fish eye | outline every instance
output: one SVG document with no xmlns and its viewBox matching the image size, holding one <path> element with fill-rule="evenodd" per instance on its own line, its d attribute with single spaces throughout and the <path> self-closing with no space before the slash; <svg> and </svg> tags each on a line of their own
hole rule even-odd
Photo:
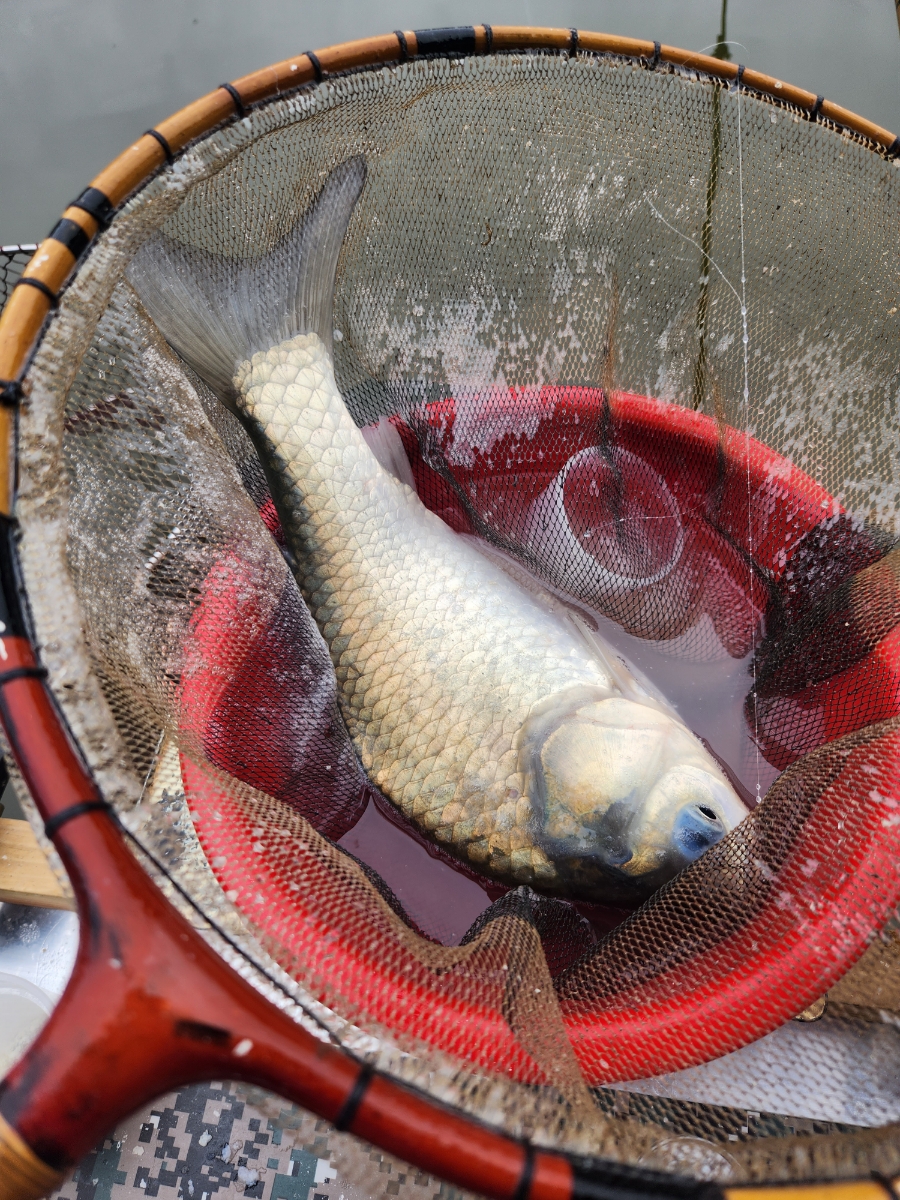
<svg viewBox="0 0 900 1200">
<path fill-rule="evenodd" d="M 696 807 L 698 812 L 709 820 L 718 822 L 719 818 L 717 813 L 709 807 L 699 803 Z"/>
</svg>

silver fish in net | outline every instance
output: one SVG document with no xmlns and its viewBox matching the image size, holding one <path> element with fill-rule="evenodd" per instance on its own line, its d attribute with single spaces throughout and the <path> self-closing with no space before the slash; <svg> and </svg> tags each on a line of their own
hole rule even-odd
<svg viewBox="0 0 900 1200">
<path fill-rule="evenodd" d="M 707 751 L 670 708 L 621 667 L 609 648 L 577 622 L 547 608 L 498 566 L 426 509 L 413 489 L 383 468 L 349 414 L 335 381 L 332 360 L 332 308 L 337 263 L 346 230 L 366 176 L 365 160 L 356 156 L 334 169 L 301 221 L 267 256 L 241 262 L 154 234 L 135 258 L 128 275 L 149 313 L 172 346 L 242 421 L 259 453 L 294 558 L 299 586 L 331 652 L 343 717 L 368 776 L 422 833 L 500 883 L 604 903 L 637 904 L 743 820 L 747 811 Z"/>
</svg>

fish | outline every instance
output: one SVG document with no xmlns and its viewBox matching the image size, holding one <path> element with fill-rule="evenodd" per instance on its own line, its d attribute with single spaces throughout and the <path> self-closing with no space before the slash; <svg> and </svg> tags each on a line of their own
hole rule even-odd
<svg viewBox="0 0 900 1200">
<path fill-rule="evenodd" d="M 334 167 L 300 220 L 264 255 L 240 260 L 181 242 L 158 230 L 132 259 L 127 276 L 145 309 L 169 344 L 243 424 L 259 455 L 294 563 L 295 579 L 329 650 L 337 679 L 340 711 L 367 776 L 421 833 L 492 880 L 509 886 L 609 905 L 635 907 L 734 828 L 748 812 L 707 750 L 668 705 L 627 671 L 605 643 L 570 615 L 551 608 L 424 506 L 411 484 L 384 467 L 351 417 L 334 377 L 332 312 L 339 255 L 368 171 L 364 156 L 354 156 Z"/>
</svg>

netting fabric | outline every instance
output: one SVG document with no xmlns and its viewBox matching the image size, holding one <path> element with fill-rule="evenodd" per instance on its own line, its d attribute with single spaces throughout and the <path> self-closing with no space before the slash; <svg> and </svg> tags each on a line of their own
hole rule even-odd
<svg viewBox="0 0 900 1200">
<path fill-rule="evenodd" d="M 37 247 L 33 244 L 9 244 L 0 246 L 0 298 L 5 302 L 25 266 Z"/>
<path fill-rule="evenodd" d="M 689 72 L 602 56 L 535 53 L 421 61 L 337 77 L 261 107 L 197 143 L 126 205 L 77 274 L 33 361 L 19 435 L 21 552 L 34 629 L 56 696 L 105 794 L 153 856 L 146 869 L 178 879 L 202 928 L 229 933 L 256 985 L 384 1069 L 521 1137 L 705 1178 L 775 1180 L 900 1171 L 893 1121 L 900 1120 L 900 978 L 894 913 L 900 898 L 900 694 L 898 554 L 898 167 L 861 140 L 782 105 Z M 365 766 L 367 746 L 348 730 L 343 695 L 347 646 L 322 624 L 257 451 L 238 420 L 158 331 L 128 268 L 151 237 L 240 269 L 284 244 L 337 165 L 364 159 L 367 177 L 341 248 L 330 335 L 339 392 L 377 459 L 476 553 L 542 607 L 607 647 L 607 661 L 679 711 L 749 815 L 652 895 L 599 895 L 514 875 L 519 834 L 495 830 L 493 870 L 401 811 Z M 442 581 L 422 580 L 421 604 L 433 605 L 436 647 L 459 636 L 441 623 Z M 482 706 L 477 661 L 459 711 Z M 437 769 L 445 746 L 422 744 L 423 771 Z"/>
</svg>

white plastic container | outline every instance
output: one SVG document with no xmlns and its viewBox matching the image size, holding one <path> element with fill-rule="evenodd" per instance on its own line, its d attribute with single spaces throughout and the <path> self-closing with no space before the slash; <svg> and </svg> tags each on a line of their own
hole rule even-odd
<svg viewBox="0 0 900 1200">
<path fill-rule="evenodd" d="M 0 1079 L 16 1063 L 44 1025 L 54 1006 L 54 1000 L 39 987 L 20 977 L 0 972 Z"/>
</svg>

